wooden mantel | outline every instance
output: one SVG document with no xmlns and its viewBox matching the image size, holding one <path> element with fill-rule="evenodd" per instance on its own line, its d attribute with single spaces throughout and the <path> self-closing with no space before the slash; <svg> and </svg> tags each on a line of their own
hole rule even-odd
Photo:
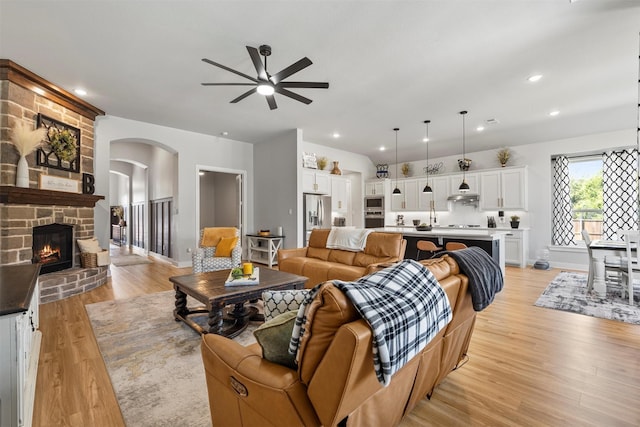
<svg viewBox="0 0 640 427">
<path fill-rule="evenodd" d="M 94 207 L 97 201 L 105 199 L 105 196 L 64 192 L 31 188 L 24 188 L 12 186 L 0 186 L 0 203 L 9 204 L 29 204 L 51 206 L 55 205 L 58 206 Z"/>
</svg>

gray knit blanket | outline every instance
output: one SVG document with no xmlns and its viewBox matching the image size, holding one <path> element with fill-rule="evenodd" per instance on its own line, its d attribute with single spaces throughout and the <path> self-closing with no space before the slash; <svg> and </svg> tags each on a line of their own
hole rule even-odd
<svg viewBox="0 0 640 427">
<path fill-rule="evenodd" d="M 453 251 L 440 252 L 438 255 L 447 254 L 456 260 L 460 268 L 460 271 L 468 277 L 474 311 L 480 311 L 487 307 L 494 299 L 496 293 L 500 292 L 503 287 L 504 281 L 501 269 L 497 262 L 482 249 L 478 247 L 469 247 L 469 248 Z"/>
<path fill-rule="evenodd" d="M 352 302 L 359 313 L 369 324 L 372 330 L 374 367 L 378 379 L 384 386 L 388 385 L 393 375 L 424 348 L 452 319 L 452 311 L 446 293 L 429 270 L 414 260 L 405 260 L 393 266 L 352 282 L 333 281 L 334 285 L 343 291 Z M 295 355 L 306 324 L 306 308 L 318 292 L 319 285 L 310 291 L 309 295 L 300 307 L 293 331 L 289 352 Z"/>
</svg>

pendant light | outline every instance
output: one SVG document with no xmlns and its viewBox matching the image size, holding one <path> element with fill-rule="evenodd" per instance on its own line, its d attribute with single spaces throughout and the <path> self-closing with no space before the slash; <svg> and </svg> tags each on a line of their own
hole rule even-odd
<svg viewBox="0 0 640 427">
<path fill-rule="evenodd" d="M 398 134 L 399 128 L 395 128 L 392 130 L 394 130 L 396 134 L 395 138 L 396 142 L 396 168 L 395 166 L 396 172 L 396 185 L 392 193 L 394 195 L 400 195 L 401 191 L 398 187 L 398 138 Z"/>
<path fill-rule="evenodd" d="M 425 140 L 426 146 L 426 160 L 427 166 L 426 171 L 427 181 L 425 186 L 422 191 L 422 192 L 427 194 L 431 194 L 434 192 L 433 191 L 429 184 L 429 126 L 430 120 L 426 120 L 424 121 L 426 128 Z"/>
<path fill-rule="evenodd" d="M 462 134 L 463 150 L 463 154 L 462 159 L 464 164 L 466 157 L 465 134 L 465 116 L 467 113 L 467 111 L 462 111 L 459 113 L 462 117 Z M 463 180 L 459 187 L 459 192 L 467 192 L 471 189 L 466 181 L 466 165 L 463 169 Z"/>
</svg>

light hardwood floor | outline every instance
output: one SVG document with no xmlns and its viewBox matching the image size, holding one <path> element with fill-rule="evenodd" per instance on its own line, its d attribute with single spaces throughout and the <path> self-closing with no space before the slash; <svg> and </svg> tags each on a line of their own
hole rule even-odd
<svg viewBox="0 0 640 427">
<path fill-rule="evenodd" d="M 478 314 L 469 352 L 470 359 L 466 365 L 448 375 L 430 400 L 424 399 L 402 422 L 401 426 L 579 426 L 640 426 L 640 326 L 535 307 L 533 303 L 559 270 L 544 271 L 529 269 L 507 268 L 505 288 L 490 307 Z M 41 326 L 43 338 L 36 390 L 34 427 L 69 426 L 123 426 L 123 420 L 84 308 L 85 304 L 101 301 L 134 297 L 143 294 L 170 290 L 169 276 L 189 273 L 191 269 L 177 269 L 164 262 L 111 268 L 112 275 L 107 284 L 86 294 L 41 306 Z M 170 317 L 172 307 L 166 307 Z"/>
</svg>

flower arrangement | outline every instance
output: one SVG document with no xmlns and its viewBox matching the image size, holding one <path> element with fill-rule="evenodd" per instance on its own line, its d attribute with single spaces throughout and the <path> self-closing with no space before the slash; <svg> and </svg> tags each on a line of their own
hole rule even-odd
<svg viewBox="0 0 640 427">
<path fill-rule="evenodd" d="M 515 222 L 520 220 L 520 217 L 516 215 L 512 215 L 510 218 L 512 222 L 513 221 Z"/>
<path fill-rule="evenodd" d="M 56 155 L 62 160 L 69 162 L 73 161 L 77 155 L 77 146 L 78 142 L 76 137 L 70 130 L 66 129 L 60 130 L 53 126 L 48 129 L 47 135 L 49 140 L 49 144 Z"/>
<path fill-rule="evenodd" d="M 500 150 L 499 150 L 497 154 L 497 157 L 502 167 L 503 166 L 504 167 L 507 163 L 510 157 L 510 152 L 508 148 L 504 148 Z"/>
<path fill-rule="evenodd" d="M 112 212 L 113 216 L 117 216 L 120 219 L 122 219 L 123 215 L 123 207 L 121 206 L 116 206 L 112 208 Z"/>
<path fill-rule="evenodd" d="M 44 137 L 45 129 L 41 128 L 33 130 L 26 126 L 24 122 L 18 121 L 12 131 L 11 141 L 21 157 L 29 154 L 40 144 Z"/>
</svg>

